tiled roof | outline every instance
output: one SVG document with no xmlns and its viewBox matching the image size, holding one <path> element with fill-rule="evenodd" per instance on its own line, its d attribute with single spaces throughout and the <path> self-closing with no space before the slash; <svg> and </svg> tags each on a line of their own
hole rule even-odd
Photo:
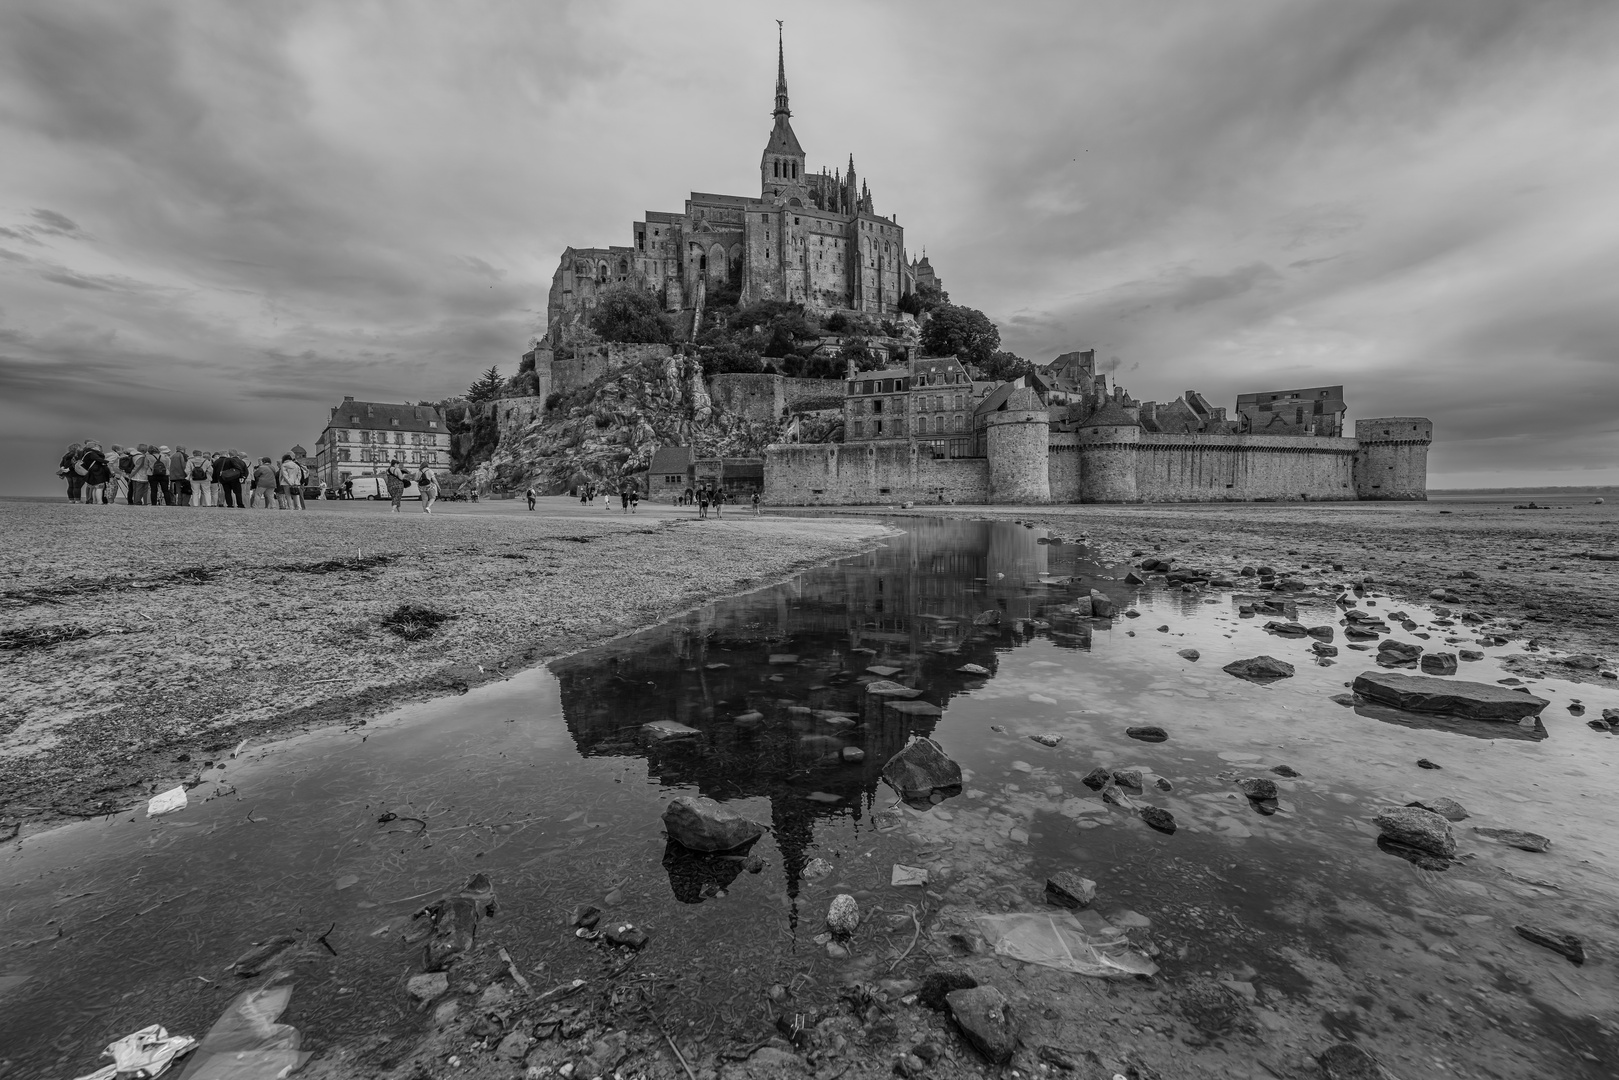
<svg viewBox="0 0 1619 1080">
<path fill-rule="evenodd" d="M 685 473 L 691 461 L 691 451 L 689 447 L 681 446 L 661 446 L 655 451 L 648 469 L 650 474 L 662 474 Z"/>
<path fill-rule="evenodd" d="M 369 430 L 428 431 L 445 431 L 444 417 L 436 407 L 346 400 L 333 410 L 328 426 Z"/>
</svg>

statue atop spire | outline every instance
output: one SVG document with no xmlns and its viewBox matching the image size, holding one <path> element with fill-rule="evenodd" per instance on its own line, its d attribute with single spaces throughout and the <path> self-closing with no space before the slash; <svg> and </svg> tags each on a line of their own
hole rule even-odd
<svg viewBox="0 0 1619 1080">
<path fill-rule="evenodd" d="M 788 90 L 785 76 L 784 59 L 783 30 L 782 20 L 778 20 L 778 76 L 776 85 L 774 114 L 778 117 L 790 117 L 791 113 L 788 104 Z"/>
</svg>

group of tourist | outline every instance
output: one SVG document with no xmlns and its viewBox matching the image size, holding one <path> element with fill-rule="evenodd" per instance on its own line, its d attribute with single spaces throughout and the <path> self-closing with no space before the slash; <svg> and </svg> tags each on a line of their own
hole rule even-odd
<svg viewBox="0 0 1619 1080">
<path fill-rule="evenodd" d="M 164 445 L 136 444 L 127 447 L 114 444 L 104 451 L 101 443 L 92 439 L 70 445 L 58 464 L 58 476 L 66 480 L 68 502 L 98 504 L 220 506 L 240 508 L 271 507 L 282 509 L 304 509 L 304 489 L 310 479 L 308 471 L 288 452 L 277 462 L 268 456 L 252 461 L 241 450 L 202 451 Z"/>
</svg>

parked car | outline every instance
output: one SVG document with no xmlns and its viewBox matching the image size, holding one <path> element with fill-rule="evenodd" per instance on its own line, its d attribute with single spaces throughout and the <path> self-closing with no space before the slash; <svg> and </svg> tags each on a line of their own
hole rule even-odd
<svg viewBox="0 0 1619 1080">
<path fill-rule="evenodd" d="M 389 495 L 385 477 L 367 477 L 354 477 L 352 491 L 355 499 L 378 500 L 388 500 Z M 402 497 L 406 499 L 420 499 L 420 493 L 414 482 L 407 482 Z"/>
</svg>

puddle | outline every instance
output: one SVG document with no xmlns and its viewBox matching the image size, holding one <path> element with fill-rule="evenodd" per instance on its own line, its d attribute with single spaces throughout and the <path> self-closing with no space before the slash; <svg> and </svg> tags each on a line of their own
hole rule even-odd
<svg viewBox="0 0 1619 1080">
<path fill-rule="evenodd" d="M 413 910 L 479 871 L 495 882 L 501 909 L 479 937 L 505 947 L 538 988 L 602 975 L 606 954 L 572 935 L 569 910 L 594 903 L 652 935 L 638 964 L 665 988 L 669 1022 L 690 1036 L 770 1029 L 769 986 L 792 985 L 801 1009 L 851 978 L 882 979 L 914 933 L 907 909 L 925 906 L 930 921 L 1039 909 L 1047 875 L 1073 869 L 1099 885 L 1093 910 L 1136 926 L 1169 982 L 1206 974 L 1248 986 L 1265 1027 L 1368 1040 L 1433 1040 L 1436 1058 L 1508 1075 L 1612 1076 L 1619 990 L 1609 958 L 1619 904 L 1611 803 L 1619 739 L 1592 731 L 1565 708 L 1578 697 L 1591 717 L 1619 704 L 1619 690 L 1538 679 L 1530 689 L 1552 701 L 1538 729 L 1432 719 L 1329 700 L 1374 660 L 1337 636 L 1337 663 L 1318 667 L 1306 639 L 1270 635 L 1231 592 L 1127 587 L 1074 544 L 1038 544 L 1039 533 L 1004 522 L 910 522 L 887 547 L 456 698 L 418 705 L 360 729 L 290 739 L 211 770 L 179 814 L 77 823 L 6 845 L 0 967 L 3 1048 L 17 1075 L 78 1075 L 110 1039 L 154 1022 L 199 1037 L 247 982 L 226 969 L 255 942 L 290 934 L 294 995 L 283 1021 L 303 1031 L 307 1050 L 379 1033 L 408 1036 L 425 1022 L 402 988 L 420 952 L 399 940 Z M 759 870 L 667 851 L 658 816 L 675 794 L 703 794 L 768 825 Z M 1473 814 L 1455 830 L 1466 859 L 1436 873 L 1380 851 L 1369 820 L 1381 807 L 1445 795 Z M 897 804 L 878 775 L 911 735 L 932 736 L 964 767 L 965 790 L 927 813 Z M 1174 814 L 1174 835 L 1154 830 L 1080 782 L 1095 767 L 1144 773 L 1130 797 Z M 867 920 L 846 960 L 816 944 L 832 896 L 853 892 Z M 1580 968 L 1512 933 L 1517 921 L 1578 933 L 1593 956 Z M 1222 664 L 1261 653 L 1294 663 L 1297 676 L 1262 686 L 1225 675 Z M 1526 829 L 1553 837 L 1550 853 L 1527 853 L 1474 837 L 1473 825 Z M 1141 615 L 1094 622 L 1063 610 L 1096 586 Z M 1477 632 L 1434 624 L 1431 610 L 1401 602 L 1431 646 Z M 1256 775 L 1277 782 L 1277 813 L 1248 802 L 1235 782 Z M 1460 676 L 1494 682 L 1511 647 L 1489 647 Z M 1338 625 L 1329 597 L 1299 601 L 1302 622 Z M 921 689 L 915 699 L 867 693 L 874 677 Z M 900 975 L 948 954 L 927 937 Z M 928 886 L 892 885 L 895 864 L 928 871 Z M 1139 742 L 1125 729 L 1162 726 L 1168 741 Z"/>
</svg>

